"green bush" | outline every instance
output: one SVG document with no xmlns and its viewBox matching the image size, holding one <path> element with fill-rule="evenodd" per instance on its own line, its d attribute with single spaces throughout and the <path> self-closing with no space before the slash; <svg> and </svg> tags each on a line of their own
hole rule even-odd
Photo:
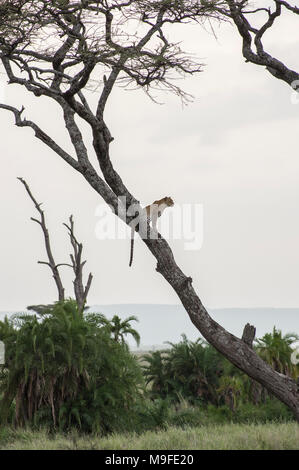
<svg viewBox="0 0 299 470">
<path fill-rule="evenodd" d="M 129 326 L 130 316 L 124 323 L 116 316 L 111 323 L 100 314 L 82 314 L 73 300 L 59 302 L 40 313 L 33 315 L 18 315 L 0 322 L 0 338 L 5 344 L 5 366 L 0 368 L 0 423 L 34 427 L 39 430 L 41 425 L 50 430 L 68 431 L 76 428 L 82 432 L 94 432 L 103 434 L 111 432 L 134 432 L 139 434 L 149 430 L 164 429 L 170 426 L 183 427 L 194 427 L 207 424 L 280 422 L 292 420 L 293 416 L 286 406 L 265 394 L 258 404 L 253 404 L 250 397 L 252 385 L 248 377 L 233 366 L 214 349 L 200 340 L 192 343 L 184 336 L 182 341 L 168 350 L 154 352 L 143 357 L 143 370 L 148 387 L 146 392 L 139 360 L 130 353 L 122 335 L 136 332 Z M 6 437 L 0 434 L 0 439 L 5 441 Z"/>
<path fill-rule="evenodd" d="M 182 408 L 172 408 L 168 421 L 169 426 L 173 426 L 182 428 L 189 427 L 196 427 L 202 425 L 205 421 L 205 415 L 201 407 L 191 406 L 187 408 L 186 407 Z"/>
<path fill-rule="evenodd" d="M 254 405 L 250 403 L 246 403 L 239 405 L 233 417 L 233 422 L 246 423 L 244 422 L 257 423 L 280 422 L 293 421 L 294 417 L 293 414 L 288 407 L 273 397 L 272 399 L 267 399 L 266 403 L 261 403 L 258 405 Z"/>
<path fill-rule="evenodd" d="M 265 403 L 257 405 L 250 403 L 245 403 L 239 404 L 234 413 L 227 405 L 217 406 L 210 404 L 206 406 L 195 406 L 184 403 L 183 406 L 171 407 L 167 423 L 171 426 L 182 427 L 197 427 L 202 425 L 206 426 L 211 424 L 220 425 L 229 423 L 248 424 L 265 424 L 269 422 L 286 422 L 294 421 L 293 415 L 287 407 L 276 399 L 268 399 Z"/>
<path fill-rule="evenodd" d="M 155 351 L 143 356 L 143 369 L 146 382 L 150 387 L 152 398 L 166 398 L 170 400 L 174 403 L 180 402 L 181 398 L 185 399 L 195 404 L 210 402 L 216 404 L 218 399 L 216 390 L 219 384 L 219 377 L 225 366 L 223 356 L 216 351 L 212 346 L 206 344 L 203 340 L 199 339 L 194 342 L 189 341 L 185 335 L 182 335 L 182 341 L 176 344 L 170 343 L 171 348 L 163 351 Z"/>
<path fill-rule="evenodd" d="M 271 422 L 280 422 L 293 421 L 294 417 L 291 411 L 283 404 L 274 398 L 269 398 L 266 402 L 255 405 L 249 402 L 239 404 L 234 412 L 226 405 L 216 407 L 212 405 L 207 406 L 204 412 L 206 422 L 220 424 L 224 424 L 229 422 L 238 423 L 244 423 L 261 424 Z"/>
<path fill-rule="evenodd" d="M 27 424 L 38 426 L 42 424 L 65 430 L 74 426 L 85 431 L 109 432 L 114 430 L 134 412 L 135 403 L 142 398 L 143 381 L 140 367 L 135 357 L 131 355 L 125 343 L 120 343 L 112 339 L 108 328 L 95 321 L 96 314 L 82 316 L 75 302 L 70 300 L 65 302 L 59 302 L 41 314 L 33 315 L 19 315 L 0 323 L 0 338 L 5 344 L 6 362 L 0 376 L 0 419 L 2 423 Z"/>
</svg>

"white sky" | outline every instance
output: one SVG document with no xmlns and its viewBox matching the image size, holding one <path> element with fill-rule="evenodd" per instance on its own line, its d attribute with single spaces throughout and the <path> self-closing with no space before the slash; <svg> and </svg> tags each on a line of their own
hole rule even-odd
<svg viewBox="0 0 299 470">
<path fill-rule="evenodd" d="M 227 24 L 216 30 L 217 38 L 197 25 L 176 29 L 174 35 L 176 40 L 184 40 L 186 50 L 196 53 L 206 65 L 205 72 L 181 82 L 185 90 L 194 94 L 195 101 L 183 109 L 178 98 L 165 94 L 159 97 L 165 105 L 154 104 L 140 91 L 115 90 L 108 106 L 106 120 L 115 139 L 111 146 L 112 161 L 128 187 L 144 205 L 167 195 L 171 195 L 177 204 L 202 203 L 204 212 L 204 241 L 200 251 L 185 251 L 182 240 L 170 241 L 177 262 L 186 274 L 192 276 L 197 293 L 207 307 L 299 307 L 299 228 L 298 205 L 299 188 L 298 121 L 299 104 L 291 104 L 292 89 L 273 78 L 263 69 L 244 62 L 240 49 L 240 39 L 233 27 Z M 155 269 L 154 259 L 140 240 L 136 241 L 133 267 L 129 269 L 129 240 L 96 240 L 96 207 L 103 202 L 83 178 L 35 138 L 32 131 L 15 127 L 11 115 L 1 109 L 0 116 L 1 194 L 0 271 L 1 311 L 24 309 L 28 304 L 56 301 L 56 289 L 49 269 L 36 263 L 45 258 L 41 229 L 28 218 L 36 215 L 34 207 L 16 177 L 23 176 L 30 185 L 35 197 L 44 204 L 56 262 L 68 261 L 70 249 L 66 232 L 61 224 L 74 213 L 77 237 L 83 241 L 88 270 L 92 271 L 94 278 L 87 304 L 146 303 L 179 303 L 176 295 Z M 58 108 L 44 99 L 27 97 L 17 86 L 8 86 L 5 93 L 5 102 L 26 107 L 25 116 L 34 120 L 66 147 L 70 149 Z M 298 42 L 298 19 L 287 16 L 266 40 L 270 50 L 291 67 L 299 69 Z M 71 275 L 62 267 L 67 291 L 72 296 Z M 97 97 L 90 94 L 92 102 Z M 1 74 L 2 85 L 6 81 Z"/>
</svg>

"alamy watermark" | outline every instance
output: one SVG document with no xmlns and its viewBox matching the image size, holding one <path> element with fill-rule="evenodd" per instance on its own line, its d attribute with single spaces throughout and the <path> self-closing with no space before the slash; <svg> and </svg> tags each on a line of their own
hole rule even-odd
<svg viewBox="0 0 299 470">
<path fill-rule="evenodd" d="M 295 350 L 292 352 L 291 357 L 291 361 L 293 365 L 298 365 L 299 363 L 299 346 L 297 346 Z"/>
<path fill-rule="evenodd" d="M 198 250 L 202 247 L 203 241 L 203 205 L 199 203 L 194 203 L 176 204 L 172 207 L 168 208 L 162 208 L 164 214 L 159 214 L 160 207 L 152 205 L 150 216 L 138 205 L 132 205 L 126 208 L 125 198 L 120 198 L 117 210 L 118 218 L 113 215 L 116 211 L 111 207 L 106 204 L 101 204 L 96 207 L 95 216 L 99 219 L 96 223 L 95 232 L 97 239 L 102 240 L 128 239 L 132 236 L 130 227 L 135 227 L 138 225 L 138 230 L 143 238 L 148 238 L 153 239 L 158 238 L 158 231 L 165 239 L 172 240 L 182 240 L 184 244 L 184 249 L 189 251 Z M 130 217 L 130 226 L 123 221 Z M 157 228 L 155 231 L 155 217 L 157 220 Z M 147 230 L 148 226 L 148 222 L 150 222 L 151 230 Z"/>
</svg>

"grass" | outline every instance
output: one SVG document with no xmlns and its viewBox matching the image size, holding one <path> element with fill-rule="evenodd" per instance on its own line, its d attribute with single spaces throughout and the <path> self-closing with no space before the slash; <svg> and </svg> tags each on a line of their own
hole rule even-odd
<svg viewBox="0 0 299 470">
<path fill-rule="evenodd" d="M 38 431 L 26 430 L 13 430 L 8 428 L 0 430 L 0 450 L 111 450 L 243 450 L 299 450 L 299 426 L 296 422 L 278 423 L 272 423 L 266 424 L 233 424 L 211 425 L 188 428 L 171 427 L 163 431 L 149 431 L 139 435 L 134 433 L 126 434 L 117 434 L 106 437 L 83 435 L 76 433 L 49 435 L 44 428 Z"/>
</svg>

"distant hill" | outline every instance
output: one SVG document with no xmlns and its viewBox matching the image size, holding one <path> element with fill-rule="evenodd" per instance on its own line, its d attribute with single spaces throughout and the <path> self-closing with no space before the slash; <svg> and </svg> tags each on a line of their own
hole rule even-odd
<svg viewBox="0 0 299 470">
<path fill-rule="evenodd" d="M 97 305 L 90 307 L 89 311 L 100 312 L 109 318 L 116 314 L 123 318 L 134 315 L 139 319 L 138 323 L 133 324 L 141 336 L 141 349 L 148 349 L 148 345 L 154 345 L 159 348 L 165 341 L 178 342 L 181 338 L 181 334 L 185 333 L 190 340 L 194 340 L 200 336 L 198 331 L 192 323 L 182 305 L 148 304 L 117 304 L 115 305 Z M 256 335 L 259 337 L 272 330 L 274 325 L 284 333 L 295 332 L 299 335 L 299 309 L 283 308 L 225 308 L 223 309 L 208 309 L 211 316 L 226 329 L 237 336 L 241 337 L 245 324 L 248 322 L 256 327 L 257 331 Z M 135 344 L 130 341 L 131 346 Z"/>
<path fill-rule="evenodd" d="M 178 342 L 181 338 L 181 334 L 185 333 L 190 340 L 194 340 L 200 336 L 198 331 L 191 322 L 187 314 L 181 305 L 158 304 L 116 304 L 114 305 L 94 305 L 89 308 L 89 312 L 101 312 L 110 319 L 116 314 L 123 319 L 131 315 L 135 315 L 139 319 L 138 323 L 131 323 L 141 335 L 141 349 L 147 350 L 151 348 L 160 348 L 165 341 Z M 266 332 L 270 332 L 274 325 L 284 333 L 293 332 L 299 334 L 299 308 L 226 308 L 224 309 L 210 309 L 208 310 L 212 317 L 226 329 L 237 336 L 241 336 L 245 324 L 248 322 L 256 326 L 257 332 L 256 337 L 262 337 Z M 127 338 L 133 349 L 135 346 L 134 342 L 131 338 Z M 4 318 L 5 312 L 0 313 L 0 319 Z M 14 312 L 7 312 L 8 315 Z"/>
</svg>

